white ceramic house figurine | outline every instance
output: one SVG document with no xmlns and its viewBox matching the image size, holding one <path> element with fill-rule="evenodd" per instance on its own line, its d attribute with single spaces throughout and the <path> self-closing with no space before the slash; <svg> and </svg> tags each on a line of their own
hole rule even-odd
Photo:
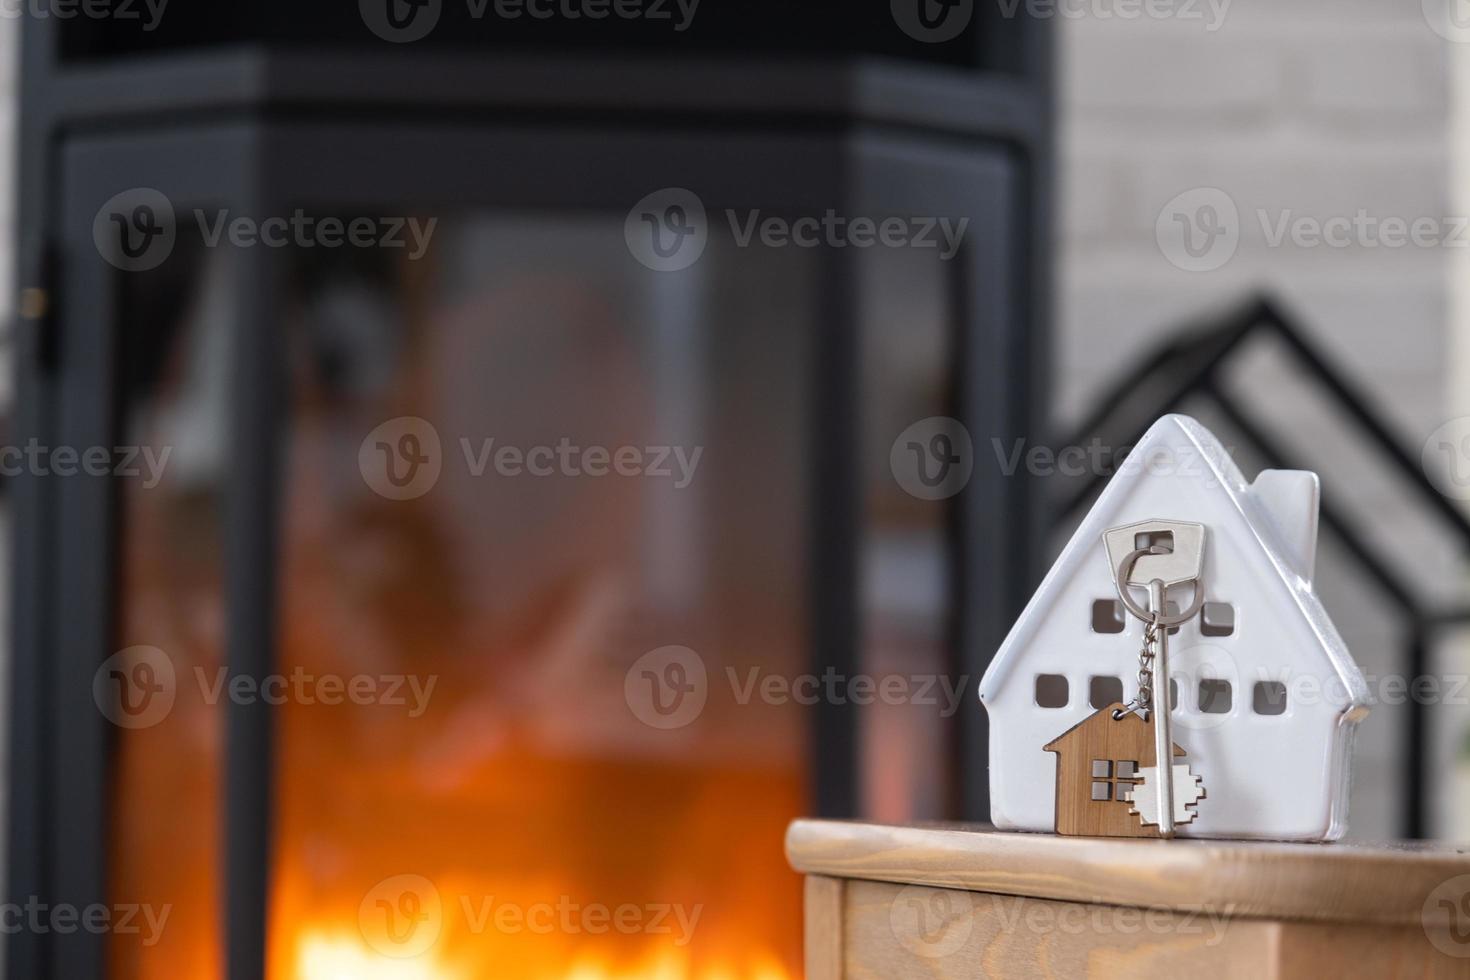
<svg viewBox="0 0 1470 980">
<path fill-rule="evenodd" d="M 1338 839 L 1345 829 L 1353 732 L 1368 710 L 1367 686 L 1312 587 L 1320 488 L 1313 472 L 1266 470 L 1248 484 L 1217 438 L 1193 419 L 1175 414 L 1157 421 L 1118 469 L 1016 623 L 981 681 L 980 697 L 990 716 L 991 821 L 1001 829 L 1107 834 L 1076 828 L 1114 826 L 1122 813 L 1147 825 L 1154 800 L 1174 799 L 1180 822 L 1136 835 L 1321 840 Z M 1153 615 L 1161 596 L 1177 626 L 1148 631 L 1165 642 L 1163 656 L 1142 662 L 1158 670 L 1166 657 L 1174 710 L 1153 722 L 1153 733 L 1173 739 L 1172 787 L 1154 798 L 1158 780 L 1139 782 L 1139 765 L 1153 766 L 1160 741 L 1121 738 L 1140 731 L 1138 703 L 1145 625 L 1138 612 Z M 1134 534 L 1133 525 L 1180 528 L 1179 554 L 1171 533 Z M 1129 580 L 1133 613 L 1124 608 L 1117 582 L 1120 564 Z M 1147 759 L 1087 758 L 1123 752 Z M 1120 560 L 1125 538 L 1138 549 Z M 1178 570 L 1194 558 L 1200 571 Z M 1069 780 L 1081 780 L 1080 803 Z M 1135 802 L 1146 790 L 1150 808 Z M 1203 604 L 1192 614 L 1197 589 Z"/>
</svg>

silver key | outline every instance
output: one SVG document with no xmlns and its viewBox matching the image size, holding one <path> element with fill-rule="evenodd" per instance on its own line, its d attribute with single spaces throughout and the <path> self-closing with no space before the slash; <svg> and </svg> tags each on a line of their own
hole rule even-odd
<svg viewBox="0 0 1470 980">
<path fill-rule="evenodd" d="M 1175 807 L 1173 749 L 1169 678 L 1168 629 L 1193 617 L 1203 605 L 1204 593 L 1202 582 L 1205 533 L 1204 524 L 1154 519 L 1111 529 L 1103 537 L 1118 594 L 1128 611 L 1147 624 L 1140 670 L 1140 695 L 1126 710 L 1146 710 L 1152 723 L 1156 752 L 1154 790 L 1160 836 L 1167 838 L 1175 835 Z M 1189 608 L 1179 614 L 1168 613 L 1167 591 L 1170 586 L 1193 583 L 1195 596 Z M 1140 607 L 1132 595 L 1133 588 L 1147 589 L 1148 607 Z"/>
<path fill-rule="evenodd" d="M 1154 623 L 1157 644 L 1154 667 L 1154 685 L 1155 699 L 1152 715 L 1155 749 L 1155 764 L 1158 775 L 1156 785 L 1159 834 L 1164 838 L 1173 837 L 1175 830 L 1174 779 L 1171 709 L 1169 702 L 1168 627 L 1161 623 L 1165 612 L 1165 588 L 1162 580 L 1154 579 L 1149 585 L 1150 607 L 1154 612 Z"/>
</svg>

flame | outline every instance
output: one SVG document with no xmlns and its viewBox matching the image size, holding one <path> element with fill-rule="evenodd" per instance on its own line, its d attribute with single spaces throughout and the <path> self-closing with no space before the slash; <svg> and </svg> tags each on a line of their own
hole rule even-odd
<svg viewBox="0 0 1470 980">
<path fill-rule="evenodd" d="M 379 954 L 349 932 L 306 929 L 300 936 L 294 975 L 299 980 L 470 980 L 485 973 L 475 974 L 466 967 L 451 965 L 442 958 L 429 955 L 409 960 L 393 960 Z M 700 971 L 694 967 L 689 956 L 671 951 L 664 951 L 649 955 L 634 967 L 619 967 L 596 955 L 579 958 L 564 975 L 543 974 L 535 980 L 795 980 L 772 956 L 758 956 L 746 972 L 720 963 Z"/>
<path fill-rule="evenodd" d="M 350 934 L 307 931 L 301 938 L 295 973 L 299 980 L 469 980 L 465 974 L 427 957 L 411 960 L 391 960 L 376 953 Z"/>
<path fill-rule="evenodd" d="M 275 980 L 786 980 L 800 974 L 802 885 L 783 859 L 785 825 L 808 808 L 808 717 L 800 704 L 743 700 L 716 678 L 755 671 L 788 675 L 806 668 L 804 570 L 786 549 L 801 514 L 707 480 L 675 501 L 647 480 L 481 480 L 448 465 L 434 492 L 409 502 L 381 499 L 358 471 L 359 427 L 421 404 L 446 433 L 479 434 L 493 419 L 506 443 L 551 444 L 571 433 L 597 445 L 638 445 L 652 437 L 640 353 L 620 357 L 601 302 L 537 286 L 504 298 L 505 309 L 455 311 L 445 323 L 415 323 L 399 391 L 372 405 L 338 400 L 339 384 L 295 390 L 283 500 L 276 670 L 322 678 L 434 682 L 432 698 L 396 683 L 378 700 L 292 698 L 271 710 L 275 747 L 266 976 Z M 166 648 L 179 674 L 177 705 L 155 729 L 118 732 L 108 881 L 115 900 L 172 907 L 168 931 L 155 947 L 118 933 L 108 941 L 111 980 L 218 980 L 223 974 L 226 702 L 207 699 L 194 674 L 212 675 L 225 664 L 225 500 L 182 481 L 124 499 L 119 642 Z M 562 899 L 609 908 L 658 903 L 702 912 L 696 928 L 596 936 L 587 928 L 544 935 L 468 926 L 465 906 L 489 898 L 526 907 Z M 630 668 L 646 651 L 674 642 L 691 645 L 707 662 L 710 698 L 694 722 L 670 731 L 641 717 L 627 687 Z M 364 933 L 359 909 L 381 881 L 417 875 L 443 894 L 434 942 L 415 956 L 395 959 Z M 566 372 L 505 386 L 483 383 L 479 365 L 515 363 L 522 351 L 568 352 Z M 521 411 L 522 383 L 577 392 L 537 411 Z M 724 554 L 718 543 L 759 537 L 775 542 Z M 479 347 L 489 337 L 513 344 L 505 356 Z M 404 307 L 427 310 L 424 294 Z"/>
</svg>

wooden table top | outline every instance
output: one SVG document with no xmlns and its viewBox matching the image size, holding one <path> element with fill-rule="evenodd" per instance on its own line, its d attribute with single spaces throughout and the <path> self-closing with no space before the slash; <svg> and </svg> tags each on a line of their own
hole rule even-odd
<svg viewBox="0 0 1470 980">
<path fill-rule="evenodd" d="M 1106 839 L 995 831 L 983 825 L 943 824 L 892 826 L 853 822 L 798 820 L 788 830 L 785 851 L 794 869 L 807 874 L 953 888 L 972 891 L 1097 904 L 1212 911 L 1240 917 L 1399 924 L 1449 923 L 1453 905 L 1429 900 L 1450 880 L 1470 874 L 1470 845 L 1414 843 L 1354 843 L 1312 844 L 1241 841 Z M 1449 892 L 1463 896 L 1470 888 L 1470 880 L 1450 886 Z"/>
</svg>

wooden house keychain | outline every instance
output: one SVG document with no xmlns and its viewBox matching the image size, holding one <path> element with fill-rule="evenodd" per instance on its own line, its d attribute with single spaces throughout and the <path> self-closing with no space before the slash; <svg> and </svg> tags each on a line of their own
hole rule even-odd
<svg viewBox="0 0 1470 980">
<path fill-rule="evenodd" d="M 1173 742 L 1169 698 L 1168 632 L 1199 614 L 1204 602 L 1203 570 L 1206 530 L 1203 524 L 1178 521 L 1151 520 L 1113 528 L 1102 535 L 1117 593 L 1125 609 L 1145 624 L 1138 669 L 1138 694 L 1132 700 L 1103 707 L 1044 747 L 1057 755 L 1056 832 L 1063 835 L 1152 837 L 1173 838 L 1176 826 L 1193 821 L 1199 801 L 1206 798 L 1202 778 L 1174 759 L 1187 753 Z M 1194 596 L 1188 608 L 1180 612 L 1167 598 L 1170 587 L 1193 586 Z M 1135 588 L 1147 591 L 1147 606 L 1140 605 L 1133 596 Z"/>
</svg>

